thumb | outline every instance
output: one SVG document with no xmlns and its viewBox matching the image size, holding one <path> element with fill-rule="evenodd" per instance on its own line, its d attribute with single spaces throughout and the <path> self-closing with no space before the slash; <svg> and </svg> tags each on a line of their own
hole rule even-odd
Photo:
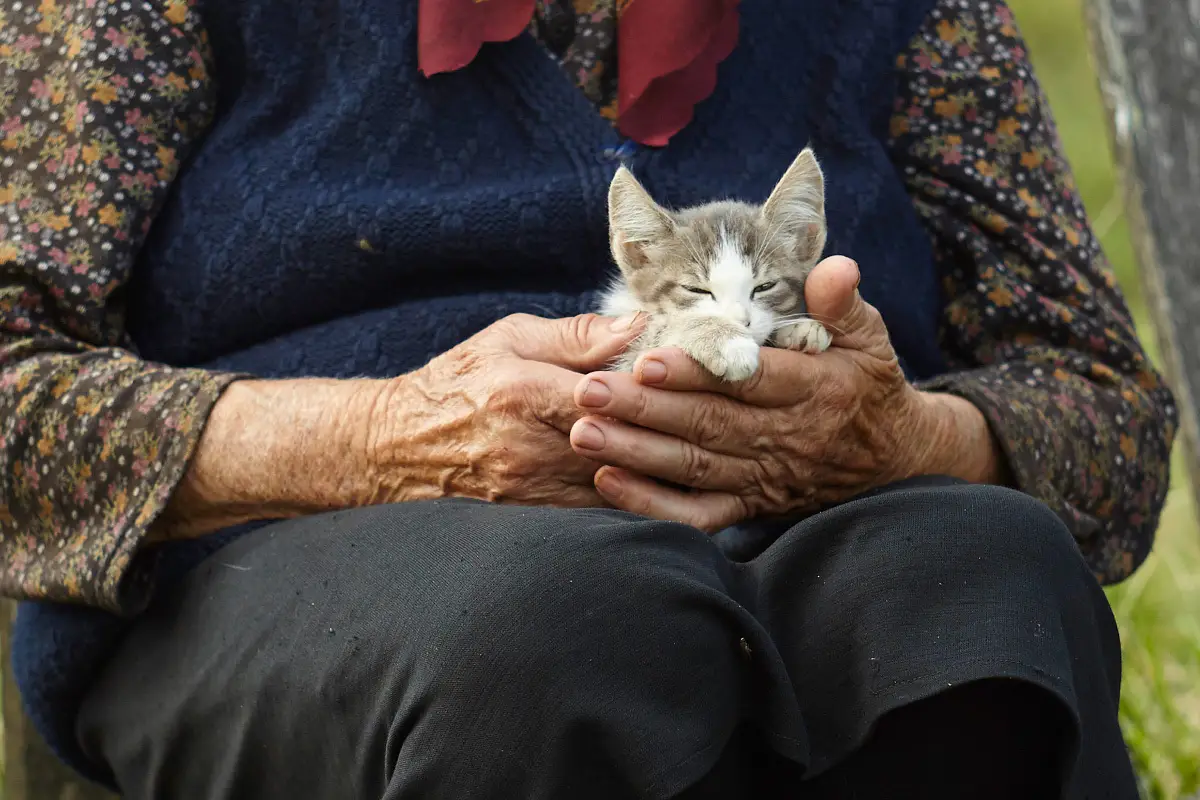
<svg viewBox="0 0 1200 800">
<path fill-rule="evenodd" d="M 805 281 L 805 299 L 808 312 L 814 319 L 823 323 L 832 336 L 832 346 L 858 350 L 877 358 L 889 360 L 895 356 L 886 327 L 879 311 L 865 301 L 857 290 L 861 273 L 856 262 L 843 256 L 830 256 L 816 265 Z"/>
<path fill-rule="evenodd" d="M 605 368 L 610 361 L 622 352 L 641 331 L 644 324 L 644 314 L 615 319 L 594 314 L 587 314 L 558 319 L 548 319 L 526 314 L 514 314 L 501 320 L 497 325 L 509 350 L 523 359 L 547 363 L 582 373 Z"/>
</svg>

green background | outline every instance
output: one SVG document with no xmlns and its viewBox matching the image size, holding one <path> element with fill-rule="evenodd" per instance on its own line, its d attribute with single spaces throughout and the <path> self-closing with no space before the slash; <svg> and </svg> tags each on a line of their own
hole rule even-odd
<svg viewBox="0 0 1200 800">
<path fill-rule="evenodd" d="M 1120 626 L 1125 659 L 1121 707 L 1122 723 L 1148 798 L 1200 798 L 1200 536 L 1181 458 L 1182 444 L 1176 443 L 1172 487 L 1154 551 L 1147 563 L 1127 582 L 1108 591 Z M 1160 365 L 1151 316 L 1145 307 L 1125 214 L 1124 197 L 1115 174 L 1106 117 L 1093 64 L 1089 56 L 1082 0 L 1009 0 L 1028 45 L 1038 77 L 1047 93 L 1061 136 L 1091 218 L 1137 318 L 1139 332 Z"/>
</svg>

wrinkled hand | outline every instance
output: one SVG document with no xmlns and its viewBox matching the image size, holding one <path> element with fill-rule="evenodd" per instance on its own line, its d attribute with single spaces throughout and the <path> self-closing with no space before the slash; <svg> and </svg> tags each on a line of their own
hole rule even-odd
<svg viewBox="0 0 1200 800">
<path fill-rule="evenodd" d="M 948 442 L 946 422 L 963 419 L 992 447 L 980 412 L 959 398 L 921 393 L 905 380 L 880 314 L 857 294 L 858 268 L 849 258 L 830 257 L 816 267 L 806 283 L 806 299 L 810 313 L 828 323 L 834 339 L 828 352 L 815 355 L 764 347 L 758 372 L 737 385 L 713 378 L 677 348 L 663 348 L 642 354 L 632 374 L 596 372 L 579 381 L 574 396 L 581 409 L 592 413 L 574 424 L 570 439 L 577 453 L 606 465 L 594 476 L 598 492 L 616 507 L 656 518 L 680 520 L 711 532 L 754 516 L 812 511 L 904 477 L 942 470 L 935 462 Z M 682 486 L 683 490 L 662 484 L 654 478 Z"/>
<path fill-rule="evenodd" d="M 637 330 L 624 321 L 589 314 L 555 321 L 521 314 L 504 318 L 414 372 L 395 379 L 379 403 L 371 423 L 375 438 L 369 448 L 374 496 L 365 501 L 373 503 L 455 496 L 509 503 L 579 507 L 608 505 L 593 488 L 596 463 L 573 452 L 567 437 L 572 426 L 583 414 L 573 402 L 573 390 L 585 371 L 600 369 L 627 346 Z"/>
</svg>

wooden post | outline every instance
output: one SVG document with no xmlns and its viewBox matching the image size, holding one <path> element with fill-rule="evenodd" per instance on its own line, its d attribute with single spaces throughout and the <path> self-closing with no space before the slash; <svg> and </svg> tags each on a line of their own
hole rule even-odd
<svg viewBox="0 0 1200 800">
<path fill-rule="evenodd" d="M 10 601 L 3 601 L 0 605 L 0 655 L 3 659 L 3 693 L 4 773 L 3 790 L 0 795 L 5 800 L 113 800 L 113 796 L 94 785 L 76 776 L 52 754 L 23 712 L 15 683 L 8 665 L 11 627 L 16 605 Z"/>
<path fill-rule="evenodd" d="M 1087 0 L 1088 28 L 1128 207 L 1131 235 L 1139 263 L 1144 290 L 1157 332 L 1165 371 L 1176 396 L 1194 498 L 1200 500 L 1200 471 L 1197 457 L 1200 434 L 1196 403 L 1200 393 L 1200 0 Z"/>
</svg>

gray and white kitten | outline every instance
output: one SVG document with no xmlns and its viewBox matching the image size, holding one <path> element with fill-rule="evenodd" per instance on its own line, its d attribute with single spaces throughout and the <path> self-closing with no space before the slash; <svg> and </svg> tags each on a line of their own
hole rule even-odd
<svg viewBox="0 0 1200 800">
<path fill-rule="evenodd" d="M 745 380 L 757 370 L 760 344 L 811 352 L 825 351 L 832 340 L 826 328 L 805 314 L 804 280 L 820 258 L 826 239 L 823 174 L 811 149 L 804 148 L 761 206 L 726 199 L 675 211 L 660 207 L 626 167 L 619 168 L 611 183 L 608 196 L 611 251 L 621 273 L 601 299 L 600 313 L 615 316 L 647 311 L 649 318 L 646 330 L 614 364 L 615 369 L 629 371 L 640 352 L 659 346 L 679 346 L 712 374 L 729 381 Z"/>
</svg>

